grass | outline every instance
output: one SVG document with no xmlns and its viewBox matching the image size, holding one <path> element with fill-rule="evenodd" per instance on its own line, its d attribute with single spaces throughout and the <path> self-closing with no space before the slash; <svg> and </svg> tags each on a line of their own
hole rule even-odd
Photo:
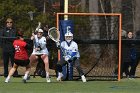
<svg viewBox="0 0 140 93">
<path fill-rule="evenodd" d="M 140 89 L 140 79 L 136 78 L 138 79 L 131 80 L 127 79 L 123 79 L 120 81 L 89 81 L 85 83 L 84 83 L 81 81 L 67 81 L 57 82 L 55 77 L 51 78 L 52 82 L 51 83 L 47 83 L 45 80 L 45 78 L 35 77 L 37 78 L 32 78 L 25 84 L 21 82 L 22 78 L 11 78 L 11 82 L 9 83 L 4 83 L 4 77 L 1 76 L 0 79 L 0 93 L 139 93 Z"/>
</svg>

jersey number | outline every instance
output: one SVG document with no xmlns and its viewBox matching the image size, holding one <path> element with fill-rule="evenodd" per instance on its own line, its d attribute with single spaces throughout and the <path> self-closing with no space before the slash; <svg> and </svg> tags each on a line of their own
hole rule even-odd
<svg viewBox="0 0 140 93">
<path fill-rule="evenodd" d="M 15 50 L 16 52 L 20 52 L 20 47 L 17 45 L 15 45 Z"/>
</svg>

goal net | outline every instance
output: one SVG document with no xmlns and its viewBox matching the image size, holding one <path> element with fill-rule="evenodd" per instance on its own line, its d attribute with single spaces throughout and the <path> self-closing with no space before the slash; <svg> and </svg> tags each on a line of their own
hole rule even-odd
<svg viewBox="0 0 140 93">
<path fill-rule="evenodd" d="M 60 19 L 59 18 L 64 16 L 64 15 L 68 16 L 68 20 L 72 20 L 74 24 L 74 42 L 75 40 L 78 44 L 79 45 L 80 57 L 81 68 L 82 68 L 88 80 L 120 80 L 120 76 L 121 48 L 121 14 L 109 13 L 65 13 L 57 13 L 57 28 L 59 28 L 59 23 Z M 78 73 L 74 67 L 74 74 L 73 74 L 75 79 L 78 79 L 79 74 Z"/>
</svg>

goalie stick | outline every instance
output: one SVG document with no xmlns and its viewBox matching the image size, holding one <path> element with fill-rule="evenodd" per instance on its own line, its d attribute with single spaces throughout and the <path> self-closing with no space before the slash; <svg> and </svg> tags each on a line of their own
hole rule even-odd
<svg viewBox="0 0 140 93">
<path fill-rule="evenodd" d="M 48 30 L 48 34 L 49 38 L 55 42 L 57 47 L 60 47 L 60 49 L 62 52 L 65 57 L 66 55 L 66 54 L 64 50 L 60 45 L 60 39 L 59 41 L 60 37 L 60 32 L 56 27 L 52 27 Z"/>
</svg>

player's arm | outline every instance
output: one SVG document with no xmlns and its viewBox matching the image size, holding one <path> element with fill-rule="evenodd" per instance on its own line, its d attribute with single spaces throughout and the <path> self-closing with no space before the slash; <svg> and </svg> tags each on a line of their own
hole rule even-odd
<svg viewBox="0 0 140 93">
<path fill-rule="evenodd" d="M 78 53 L 78 47 L 77 43 L 74 42 L 71 55 L 72 59 L 74 57 L 78 57 L 76 56 Z"/>
<path fill-rule="evenodd" d="M 33 40 L 35 39 L 35 34 L 33 32 L 32 35 L 30 39 Z"/>
</svg>

